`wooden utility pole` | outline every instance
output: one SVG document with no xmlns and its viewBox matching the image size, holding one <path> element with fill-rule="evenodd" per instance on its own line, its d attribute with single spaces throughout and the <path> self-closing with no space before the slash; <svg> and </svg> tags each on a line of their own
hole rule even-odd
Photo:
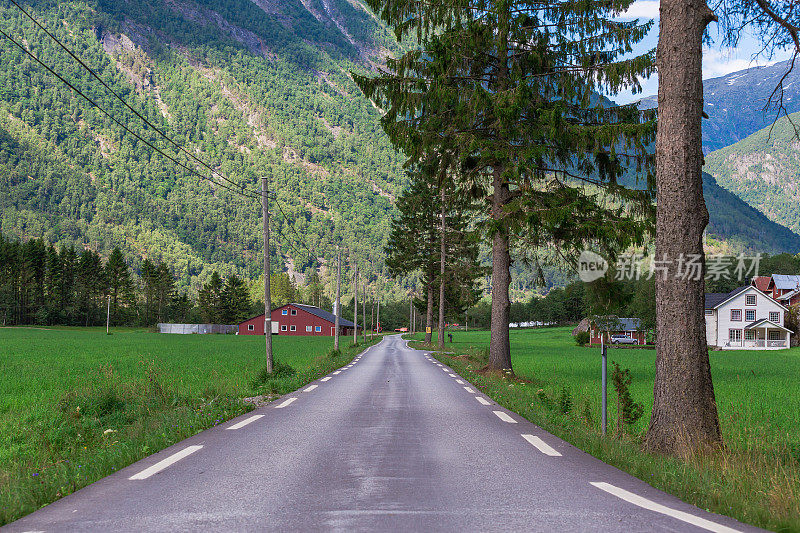
<svg viewBox="0 0 800 533">
<path fill-rule="evenodd" d="M 353 343 L 354 345 L 358 343 L 357 327 L 358 317 L 358 264 L 356 259 L 354 270 L 354 326 Z"/>
<path fill-rule="evenodd" d="M 445 193 L 444 183 L 442 182 L 440 186 L 441 214 L 441 232 L 440 255 L 440 283 L 439 306 L 439 317 L 438 340 L 438 345 L 440 349 L 444 348 L 445 311 L 445 266 L 446 244 L 445 240 L 446 226 Z"/>
<path fill-rule="evenodd" d="M 263 262 L 264 260 L 264 295 L 265 317 L 264 324 L 266 359 L 266 369 L 268 374 L 273 373 L 273 364 L 271 314 L 270 272 L 269 255 L 269 243 L 270 235 L 269 231 L 268 190 L 268 179 L 265 175 L 262 179 L 262 207 L 263 229 L 264 251 Z"/>
<path fill-rule="evenodd" d="M 339 316 L 341 313 L 340 290 L 341 290 L 341 251 L 337 249 L 337 280 L 335 302 L 335 328 L 334 349 L 339 350 L 340 321 Z"/>
<path fill-rule="evenodd" d="M 376 325 L 376 329 L 381 329 L 380 326 L 380 311 L 381 291 L 383 279 L 383 275 L 381 275 L 381 283 L 378 287 L 377 304 Z"/>
<path fill-rule="evenodd" d="M 362 331 L 363 341 L 366 342 L 366 307 L 367 289 L 366 284 L 367 286 L 366 280 L 362 288 L 362 296 L 363 294 L 362 303 L 362 324 L 363 326 Z"/>
<path fill-rule="evenodd" d="M 111 296 L 109 293 L 108 297 L 107 310 L 107 335 L 111 334 L 110 333 L 109 329 L 110 319 L 110 310 Z"/>
</svg>

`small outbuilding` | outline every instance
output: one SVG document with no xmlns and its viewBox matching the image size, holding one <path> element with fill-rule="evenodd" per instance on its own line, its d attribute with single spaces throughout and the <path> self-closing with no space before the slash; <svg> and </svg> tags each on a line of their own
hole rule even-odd
<svg viewBox="0 0 800 533">
<path fill-rule="evenodd" d="M 272 335 L 314 336 L 335 336 L 335 322 L 336 318 L 334 314 L 315 306 L 296 303 L 290 303 L 272 310 L 271 315 Z M 239 335 L 264 335 L 265 323 L 265 315 L 262 314 L 251 318 L 239 324 Z M 345 336 L 352 335 L 354 328 L 362 329 L 361 327 L 342 317 L 339 317 L 340 335 Z"/>
<path fill-rule="evenodd" d="M 608 317 L 596 317 L 589 320 L 590 344 L 595 345 L 602 344 L 602 336 L 607 333 L 612 336 L 622 335 L 626 337 L 634 340 L 636 345 L 646 345 L 646 333 L 641 327 L 641 322 L 639 318 L 620 318 L 613 316 Z M 609 342 L 607 337 L 606 342 Z"/>
</svg>

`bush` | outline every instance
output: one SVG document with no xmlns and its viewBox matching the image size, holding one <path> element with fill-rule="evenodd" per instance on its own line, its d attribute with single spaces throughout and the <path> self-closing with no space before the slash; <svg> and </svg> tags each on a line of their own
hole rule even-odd
<svg viewBox="0 0 800 533">
<path fill-rule="evenodd" d="M 584 346 L 590 342 L 590 335 L 588 331 L 579 331 L 575 337 L 575 341 L 578 346 Z"/>
<path fill-rule="evenodd" d="M 634 425 L 644 413 L 643 404 L 634 401 L 630 393 L 629 389 L 632 379 L 629 368 L 622 369 L 616 362 L 612 362 L 613 366 L 612 377 L 612 381 L 617 394 L 617 433 L 621 434 L 625 427 Z"/>
</svg>

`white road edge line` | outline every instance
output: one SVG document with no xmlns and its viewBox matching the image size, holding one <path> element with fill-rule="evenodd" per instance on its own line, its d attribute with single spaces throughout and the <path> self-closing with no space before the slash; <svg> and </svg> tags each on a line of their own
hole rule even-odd
<svg viewBox="0 0 800 533">
<path fill-rule="evenodd" d="M 304 392 L 310 392 L 317 388 L 319 386 L 316 384 L 310 386 L 305 389 L 304 388 Z"/>
<path fill-rule="evenodd" d="M 456 382 L 461 385 L 465 384 L 464 383 L 462 380 L 456 379 Z"/>
<path fill-rule="evenodd" d="M 333 375 L 337 375 L 342 372 L 341 371 L 341 370 L 338 370 L 332 373 Z"/>
<path fill-rule="evenodd" d="M 703 529 L 717 533 L 740 533 L 739 531 L 697 516 L 662 505 L 605 482 L 590 482 L 590 484 L 621 499 L 638 506 L 652 511 L 658 513 L 666 515 L 696 526 Z"/>
<path fill-rule="evenodd" d="M 503 421 L 509 423 L 516 423 L 518 422 L 506 413 L 502 411 L 493 411 L 494 414 Z"/>
<path fill-rule="evenodd" d="M 562 456 L 562 454 L 557 451 L 553 448 L 547 444 L 540 438 L 536 436 L 528 434 L 523 434 L 522 437 L 541 452 L 546 455 L 554 457 Z"/>
<path fill-rule="evenodd" d="M 451 373 L 450 372 L 449 377 L 451 377 L 455 378 L 457 376 L 455 375 Z"/>
<path fill-rule="evenodd" d="M 283 408 L 289 405 L 297 399 L 296 397 L 291 397 L 275 407 L 276 408 Z"/>
<path fill-rule="evenodd" d="M 319 380 L 322 382 L 326 382 L 333 378 L 330 376 L 328 376 L 321 379 Z"/>
<path fill-rule="evenodd" d="M 225 429 L 227 430 L 234 430 L 239 429 L 263 417 L 265 415 L 254 415 L 242 421 L 230 426 Z"/>
<path fill-rule="evenodd" d="M 128 478 L 130 480 L 141 480 L 146 479 L 182 459 L 203 448 L 203 445 L 192 445 L 162 460 L 134 475 Z"/>
<path fill-rule="evenodd" d="M 480 396 L 475 396 L 476 400 L 483 405 L 489 405 L 492 403 Z"/>
<path fill-rule="evenodd" d="M 471 388 L 467 386 L 465 386 L 464 389 L 469 393 L 474 393 L 475 391 Z"/>
</svg>

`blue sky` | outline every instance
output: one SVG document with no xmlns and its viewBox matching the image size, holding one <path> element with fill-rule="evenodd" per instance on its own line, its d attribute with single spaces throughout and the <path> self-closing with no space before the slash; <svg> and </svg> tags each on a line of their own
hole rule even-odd
<svg viewBox="0 0 800 533">
<path fill-rule="evenodd" d="M 753 59 L 753 55 L 759 51 L 758 41 L 752 36 L 745 36 L 738 47 L 734 49 L 720 46 L 721 37 L 716 26 L 712 24 L 709 29 L 711 37 L 715 42 L 711 47 L 704 47 L 703 74 L 703 79 L 722 76 L 732 72 L 756 66 L 769 64 L 789 58 L 789 52 L 779 52 L 769 61 L 762 57 Z M 635 18 L 659 20 L 659 0 L 637 0 L 631 7 L 623 18 L 630 19 Z M 629 93 L 621 93 L 610 98 L 619 103 L 627 103 L 657 93 L 658 87 L 657 75 L 643 82 L 643 93 L 635 95 Z M 647 37 L 641 44 L 641 51 L 655 48 L 658 40 L 658 24 L 656 23 Z"/>
</svg>

